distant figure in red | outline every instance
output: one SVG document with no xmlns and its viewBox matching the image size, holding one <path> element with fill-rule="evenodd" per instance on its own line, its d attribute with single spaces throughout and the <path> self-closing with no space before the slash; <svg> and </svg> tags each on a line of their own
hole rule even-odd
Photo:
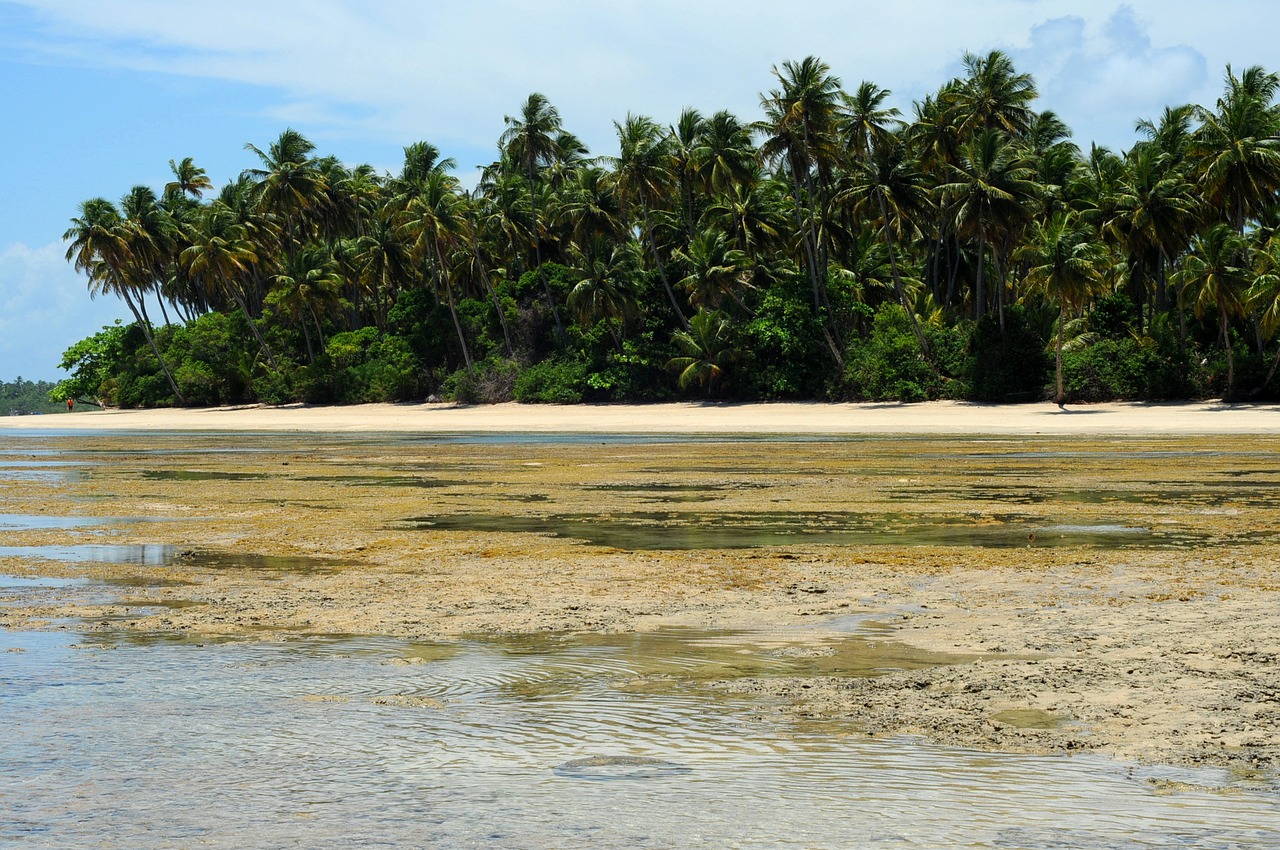
<svg viewBox="0 0 1280 850">
<path fill-rule="evenodd" d="M 68 397 L 66 401 L 67 407 L 68 412 L 72 412 L 74 408 L 75 401 L 73 397 Z"/>
</svg>

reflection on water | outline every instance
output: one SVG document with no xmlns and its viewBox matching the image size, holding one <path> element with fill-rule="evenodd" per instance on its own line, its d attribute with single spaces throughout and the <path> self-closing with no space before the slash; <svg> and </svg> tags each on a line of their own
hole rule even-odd
<svg viewBox="0 0 1280 850">
<path fill-rule="evenodd" d="M 101 845 L 105 835 L 111 847 L 484 847 L 488 848 L 779 847 L 1240 848 L 1280 845 L 1280 817 L 1271 794 L 1243 787 L 1229 796 L 1196 791 L 1157 796 L 1147 778 L 1219 783 L 1217 772 L 1147 771 L 1096 758 L 995 755 L 933 747 L 906 740 L 870 741 L 837 726 L 788 727 L 755 704 L 712 696 L 695 684 L 701 664 L 722 670 L 728 656 L 747 658 L 747 667 L 794 661 L 773 641 L 748 635 L 666 635 L 667 659 L 627 638 L 435 646 L 366 639 L 325 639 L 256 645 L 129 641 L 103 637 L 75 649 L 65 634 L 0 632 L 0 726 L 7 730 L 0 756 L 0 843 L 35 849 Z"/>
<path fill-rule="evenodd" d="M 731 549 L 810 544 L 840 545 L 951 546 L 1010 548 L 1071 546 L 1097 548 L 1178 548 L 1204 543 L 1206 535 L 1170 526 L 1154 528 L 1116 524 L 1048 524 L 1036 519 L 1016 516 L 948 517 L 933 518 L 839 512 L 813 513 L 772 513 L 758 512 L 702 513 L 670 511 L 538 516 L 516 516 L 492 514 L 459 514 L 405 519 L 408 527 L 452 531 L 516 532 L 547 534 L 625 550 Z"/>
</svg>

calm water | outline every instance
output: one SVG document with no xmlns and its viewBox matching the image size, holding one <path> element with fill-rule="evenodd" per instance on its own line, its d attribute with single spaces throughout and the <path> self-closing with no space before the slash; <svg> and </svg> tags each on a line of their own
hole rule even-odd
<svg viewBox="0 0 1280 850">
<path fill-rule="evenodd" d="M 759 847 L 1258 848 L 1280 846 L 1280 815 L 1274 790 L 1157 795 L 1149 778 L 1219 782 L 1221 774 L 1134 768 L 1103 759 L 979 754 L 902 740 L 870 742 L 839 726 L 790 727 L 750 701 L 722 699 L 696 685 L 702 677 L 793 672 L 807 663 L 777 653 L 778 636 L 673 634 L 661 636 L 417 645 L 388 640 L 344 639 L 202 646 L 173 641 L 0 632 L 0 727 L 7 731 L 0 757 L 0 845 L 28 848 L 105 847 L 491 847 L 504 848 Z M 854 656 L 867 650 L 857 638 L 836 636 L 836 645 Z"/>
<path fill-rule="evenodd" d="M 1040 757 L 975 753 L 904 739 L 870 741 L 840 723 L 795 725 L 767 703 L 723 695 L 708 683 L 737 676 L 866 675 L 944 661 L 876 639 L 855 618 L 817 631 L 723 632 L 473 640 L 447 645 L 354 637 L 206 644 L 137 634 L 0 631 L 0 848 L 210 848 L 685 848 L 1192 848 L 1280 848 L 1280 788 L 1216 772 L 1147 768 L 1096 757 Z M 172 548 L 70 543 L 44 547 L 0 546 L 0 555 L 70 562 L 87 560 L 161 566 L 179 555 Z M 1164 530 L 1129 525 L 1055 526 L 1040 524 L 1037 545 L 1056 545 L 1055 534 L 1081 545 L 1195 545 Z M 44 595 L 133 593 L 80 579 L 0 578 L 0 604 Z M 688 530 L 697 539 L 757 533 L 763 546 L 786 541 L 785 517 L 741 515 Z M 882 529 L 857 526 L 848 515 L 813 515 L 807 517 L 807 534 L 849 535 L 854 543 Z M 50 438 L 39 462 L 60 473 L 71 456 L 78 474 L 91 475 L 111 450 L 63 454 Z M 0 531 L 60 527 L 79 534 L 85 526 L 69 507 L 66 518 L 9 514 Z M 228 569 L 330 569 L 338 566 L 242 556 L 218 564 Z M 658 518 L 637 512 L 606 532 L 635 534 L 632 545 L 643 549 Z M 1227 792 L 1157 790 L 1162 780 L 1228 788 Z M 227 445 L 184 450 L 160 445 L 152 453 L 236 453 Z M 950 535 L 947 525 L 909 524 L 892 531 Z M 696 497 L 697 491 L 637 489 L 639 496 Z M 214 470 L 186 477 L 194 483 L 237 480 Z M 1026 529 L 1011 520 L 1010 545 L 1027 545 Z M 0 477 L 29 482 L 18 459 Z M 593 539 L 569 516 L 560 532 Z M 1269 498 L 1270 479 L 1243 486 Z M 1004 545 L 969 535 L 967 545 Z"/>
</svg>

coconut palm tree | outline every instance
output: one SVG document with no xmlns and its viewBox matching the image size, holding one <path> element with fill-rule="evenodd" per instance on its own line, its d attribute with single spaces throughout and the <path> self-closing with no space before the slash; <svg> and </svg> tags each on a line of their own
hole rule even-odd
<svg viewBox="0 0 1280 850">
<path fill-rule="evenodd" d="M 541 238 L 542 232 L 539 204 L 539 194 L 535 189 L 539 171 L 555 162 L 562 152 L 557 143 L 557 136 L 564 134 L 559 113 L 543 94 L 535 92 L 529 95 L 517 116 L 503 116 L 507 128 L 500 137 L 503 160 L 522 170 L 525 178 L 532 218 L 531 238 L 535 255 L 535 261 L 548 305 L 555 323 L 558 339 L 564 340 L 564 332 L 560 314 L 542 266 Z"/>
<path fill-rule="evenodd" d="M 651 216 L 651 203 L 666 195 L 673 182 L 673 175 L 670 169 L 672 158 L 670 139 L 651 118 L 629 114 L 623 122 L 614 122 L 619 141 L 619 156 L 605 158 L 612 164 L 615 188 L 623 204 L 638 210 L 640 217 L 640 238 L 647 245 L 674 312 L 681 325 L 687 330 L 690 325 L 673 290 L 658 248 Z"/>
<path fill-rule="evenodd" d="M 1217 312 L 1220 336 L 1225 347 L 1228 361 L 1228 377 L 1224 400 L 1234 400 L 1234 356 L 1230 330 L 1230 321 L 1246 314 L 1248 291 L 1253 282 L 1249 242 L 1228 224 L 1218 224 L 1194 240 L 1178 271 L 1174 276 L 1174 282 L 1180 289 L 1185 300 L 1190 302 L 1197 318 L 1203 318 L 1211 308 Z"/>
<path fill-rule="evenodd" d="M 1103 247 L 1095 240 L 1093 231 L 1082 223 L 1078 214 L 1060 210 L 1046 220 L 1036 222 L 1032 227 L 1028 240 L 1018 251 L 1018 258 L 1027 265 L 1026 282 L 1031 288 L 1041 292 L 1058 305 L 1056 336 L 1056 403 L 1062 407 L 1066 400 L 1063 371 L 1063 342 L 1067 313 L 1077 311 L 1089 297 L 1098 281 L 1104 257 Z"/>
<path fill-rule="evenodd" d="M 135 295 L 134 283 L 129 278 L 129 267 L 135 263 L 136 231 L 110 202 L 100 197 L 82 203 L 79 209 L 80 215 L 71 220 L 71 226 L 63 235 L 63 239 L 71 243 L 66 251 L 66 259 L 73 264 L 76 271 L 83 272 L 88 276 L 91 298 L 101 293 L 113 294 L 125 301 L 148 342 L 178 402 L 185 405 L 186 400 L 156 343 L 150 325 L 140 310 Z"/>
<path fill-rule="evenodd" d="M 258 328 L 250 311 L 244 292 L 245 284 L 259 258 L 255 244 L 249 239 L 245 226 L 236 220 L 235 212 L 216 200 L 206 211 L 198 227 L 191 235 L 191 244 L 182 253 L 180 259 L 190 274 L 203 280 L 206 286 L 230 297 L 243 311 L 248 325 L 273 370 L 280 370 L 275 356 Z"/>
<path fill-rule="evenodd" d="M 977 273 L 974 297 L 974 318 L 981 318 L 986 309 L 985 275 L 987 247 L 993 236 L 1007 235 L 1018 225 L 1030 219 L 1041 188 L 1034 180 L 1035 168 L 1021 149 L 1001 130 L 985 130 L 961 148 L 959 163 L 952 168 L 950 181 L 939 186 L 938 190 L 951 212 L 956 232 L 963 237 L 977 237 Z"/>
<path fill-rule="evenodd" d="M 1280 113 L 1272 103 L 1280 86 L 1280 76 L 1256 66 L 1246 69 L 1238 79 L 1228 65 L 1226 75 L 1226 92 L 1218 99 L 1216 111 L 1200 108 L 1195 110 L 1202 123 L 1190 143 L 1189 153 L 1205 197 L 1212 208 L 1223 210 L 1226 221 L 1242 234 L 1247 220 L 1274 202 L 1274 195 L 1280 188 Z"/>
<path fill-rule="evenodd" d="M 320 348 L 324 349 L 325 343 L 322 316 L 336 309 L 339 303 L 343 281 L 333 257 L 322 246 L 310 245 L 297 252 L 287 263 L 284 271 L 272 277 L 272 288 L 266 296 L 266 304 L 280 310 L 302 329 L 309 360 L 314 364 L 315 356 L 308 324 L 308 318 L 316 329 Z"/>
</svg>

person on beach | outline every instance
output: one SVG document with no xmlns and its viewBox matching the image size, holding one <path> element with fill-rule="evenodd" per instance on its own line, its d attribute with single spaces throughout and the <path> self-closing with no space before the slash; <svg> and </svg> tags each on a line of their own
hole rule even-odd
<svg viewBox="0 0 1280 850">
<path fill-rule="evenodd" d="M 73 412 L 75 401 L 73 397 L 68 397 L 66 401 L 67 407 L 67 412 Z"/>
</svg>

